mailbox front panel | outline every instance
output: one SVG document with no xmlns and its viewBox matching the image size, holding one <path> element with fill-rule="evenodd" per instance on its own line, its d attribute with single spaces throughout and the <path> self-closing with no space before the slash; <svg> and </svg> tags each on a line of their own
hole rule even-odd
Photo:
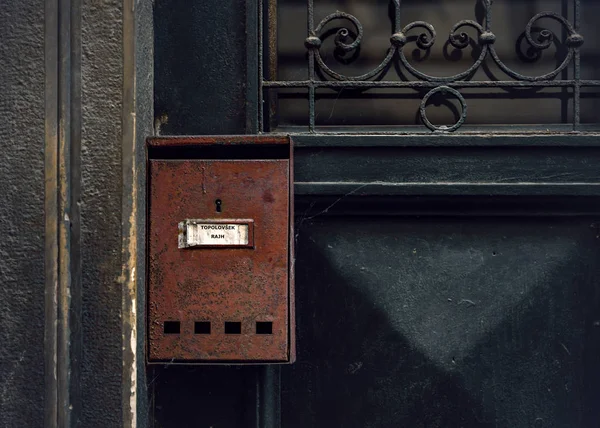
<svg viewBox="0 0 600 428">
<path fill-rule="evenodd" d="M 149 160 L 149 216 L 148 245 L 149 249 L 148 290 L 148 358 L 150 362 L 170 361 L 193 362 L 288 362 L 290 358 L 289 260 L 290 256 L 290 162 L 286 159 L 264 160 Z"/>
</svg>

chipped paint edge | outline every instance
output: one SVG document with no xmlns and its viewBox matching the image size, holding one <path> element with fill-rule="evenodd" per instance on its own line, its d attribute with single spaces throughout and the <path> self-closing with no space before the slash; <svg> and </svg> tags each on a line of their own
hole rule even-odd
<svg viewBox="0 0 600 428">
<path fill-rule="evenodd" d="M 122 136 L 122 169 L 123 177 L 122 212 L 122 271 L 120 281 L 123 285 L 122 306 L 122 394 L 123 428 L 137 428 L 137 362 L 137 313 L 136 309 L 137 281 L 136 275 L 138 236 L 137 232 L 138 198 L 137 182 L 138 178 L 136 115 L 136 33 L 135 0 L 125 0 L 123 5 L 123 73 Z"/>
</svg>

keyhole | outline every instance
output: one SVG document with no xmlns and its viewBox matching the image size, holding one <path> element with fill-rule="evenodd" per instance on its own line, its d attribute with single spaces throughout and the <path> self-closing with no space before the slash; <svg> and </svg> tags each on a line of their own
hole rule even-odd
<svg viewBox="0 0 600 428">
<path fill-rule="evenodd" d="M 220 199 L 216 199 L 215 202 L 216 212 L 221 213 L 222 211 L 222 201 Z"/>
</svg>

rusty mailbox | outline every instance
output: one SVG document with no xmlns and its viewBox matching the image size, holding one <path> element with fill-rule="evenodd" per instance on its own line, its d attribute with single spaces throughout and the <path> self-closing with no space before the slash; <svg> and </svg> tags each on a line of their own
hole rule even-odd
<svg viewBox="0 0 600 428">
<path fill-rule="evenodd" d="M 292 191 L 291 141 L 286 137 L 239 137 L 153 138 L 148 143 L 148 362 L 215 363 L 290 363 L 294 358 Z"/>
</svg>

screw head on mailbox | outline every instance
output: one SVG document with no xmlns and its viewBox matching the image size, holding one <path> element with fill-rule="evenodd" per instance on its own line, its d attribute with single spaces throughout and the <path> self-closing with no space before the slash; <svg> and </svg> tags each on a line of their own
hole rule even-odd
<svg viewBox="0 0 600 428">
<path fill-rule="evenodd" d="M 262 364 L 291 363 L 295 357 L 294 329 L 293 226 L 292 142 L 288 137 L 232 136 L 190 138 L 186 137 L 152 138 L 148 140 L 148 213 L 147 324 L 148 330 L 147 363 Z"/>
</svg>

